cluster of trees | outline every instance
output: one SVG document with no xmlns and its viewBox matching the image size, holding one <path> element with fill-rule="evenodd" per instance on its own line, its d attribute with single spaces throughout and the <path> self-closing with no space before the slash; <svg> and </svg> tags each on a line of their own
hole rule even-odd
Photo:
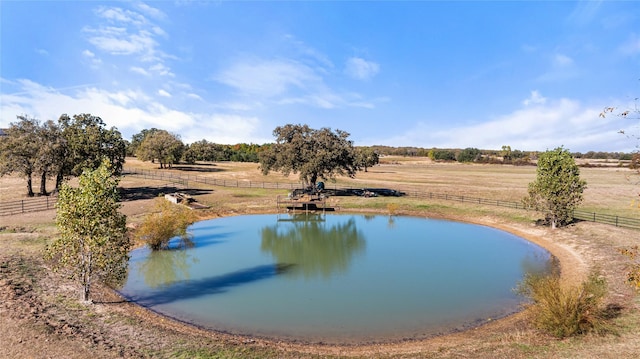
<svg viewBox="0 0 640 359">
<path fill-rule="evenodd" d="M 40 195 L 47 195 L 46 183 L 48 178 L 56 178 L 56 190 L 60 189 L 63 180 L 71 176 L 78 176 L 86 169 L 97 169 L 105 157 L 109 160 L 114 173 L 120 173 L 125 159 L 126 143 L 118 130 L 114 127 L 107 129 L 105 123 L 98 117 L 88 114 L 79 114 L 72 117 L 63 114 L 56 123 L 51 120 L 41 123 L 36 119 L 25 116 L 17 116 L 18 121 L 11 123 L 9 128 L 5 130 L 6 134 L 0 141 L 0 176 L 13 173 L 17 173 L 27 178 L 27 196 L 34 196 L 32 181 L 33 176 L 40 176 Z"/>
<path fill-rule="evenodd" d="M 531 160 L 536 158 L 538 152 L 526 152 L 518 150 L 512 150 L 510 146 L 504 145 L 501 151 L 487 150 L 481 150 L 477 148 L 453 149 L 441 149 L 433 148 L 427 151 L 427 156 L 434 161 L 455 161 L 465 163 L 483 163 L 504 164 L 525 165 L 532 164 Z"/>
<path fill-rule="evenodd" d="M 481 163 L 525 164 L 537 157 L 538 151 L 524 151 L 516 149 L 512 150 L 510 145 L 502 146 L 501 150 L 490 150 L 473 148 L 457 149 L 447 149 L 411 147 L 396 147 L 376 145 L 370 147 L 380 156 L 389 156 L 428 157 L 435 160 L 442 161 L 474 162 Z M 587 153 L 575 152 L 571 153 L 574 158 L 595 159 L 626 160 L 632 160 L 635 153 L 592 151 L 585 152 Z"/>
<path fill-rule="evenodd" d="M 204 139 L 190 144 L 184 144 L 179 135 L 171 133 L 165 130 L 154 128 L 143 130 L 137 134 L 133 135 L 131 143 L 127 146 L 127 155 L 136 157 L 144 161 L 149 161 L 158 162 L 161 168 L 168 167 L 181 162 L 194 164 L 197 161 L 217 162 L 222 161 L 247 162 L 259 162 L 258 153 L 265 149 L 269 144 L 261 145 L 244 143 L 232 145 L 217 144 Z"/>
<path fill-rule="evenodd" d="M 183 144 L 179 136 L 160 129 L 153 128 L 143 130 L 132 137 L 132 141 L 127 147 L 127 155 L 136 157 L 144 161 L 158 162 L 161 168 L 182 162 L 191 164 L 198 161 L 211 162 L 229 161 L 240 162 L 260 162 L 261 152 L 270 151 L 273 144 L 262 144 L 264 145 L 242 143 L 233 145 L 217 144 L 204 139 L 190 144 Z M 355 161 L 365 170 L 379 162 L 378 154 L 372 147 L 357 147 Z"/>
</svg>

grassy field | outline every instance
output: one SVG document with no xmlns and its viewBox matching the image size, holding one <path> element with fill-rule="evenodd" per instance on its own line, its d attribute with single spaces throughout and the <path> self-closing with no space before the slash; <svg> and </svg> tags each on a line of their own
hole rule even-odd
<svg viewBox="0 0 640 359">
<path fill-rule="evenodd" d="M 396 207 L 399 214 L 447 218 L 489 225 L 517 234 L 545 247 L 560 259 L 564 280 L 567 284 L 578 283 L 590 269 L 600 268 L 609 283 L 608 304 L 619 310 L 612 320 L 616 334 L 588 335 L 559 340 L 534 330 L 526 319 L 527 311 L 496 321 L 490 322 L 471 330 L 418 341 L 340 346 L 285 342 L 207 332 L 165 319 L 121 300 L 106 288 L 97 288 L 95 305 L 80 305 L 77 285 L 51 272 L 41 258 L 44 247 L 57 232 L 53 222 L 55 211 L 0 217 L 0 340 L 0 357 L 14 358 L 31 357 L 100 358 L 137 357 L 182 358 L 312 358 L 327 357 L 446 358 L 635 358 L 640 351 L 640 301 L 624 281 L 628 261 L 618 253 L 618 249 L 640 244 L 640 232 L 599 224 L 583 222 L 555 231 L 534 224 L 539 214 L 516 209 L 441 200 L 428 200 L 404 197 L 333 197 L 329 200 L 343 211 L 388 213 L 389 208 Z M 518 201 L 526 195 L 528 183 L 535 179 L 535 166 L 524 167 L 433 163 L 427 159 L 384 157 L 379 165 L 359 173 L 355 179 L 341 178 L 327 186 L 379 187 L 470 196 L 507 201 Z M 209 205 L 210 209 L 199 212 L 203 217 L 211 217 L 276 211 L 276 195 L 286 195 L 288 190 L 254 189 L 202 185 L 192 181 L 187 187 L 168 181 L 152 180 L 126 175 L 120 183 L 125 195 L 122 209 L 133 227 L 150 209 L 154 198 L 163 193 L 184 189 L 194 193 L 199 202 Z M 588 184 L 583 209 L 640 219 L 638 177 L 629 169 L 610 167 L 606 168 L 581 168 L 581 174 Z M 285 177 L 278 173 L 262 176 L 255 163 L 216 163 L 193 166 L 183 165 L 163 172 L 236 181 L 298 183 L 296 175 Z M 23 199 L 26 192 L 24 178 L 2 177 L 0 181 L 0 201 Z M 129 159 L 125 167 L 155 170 L 157 165 Z"/>
</svg>

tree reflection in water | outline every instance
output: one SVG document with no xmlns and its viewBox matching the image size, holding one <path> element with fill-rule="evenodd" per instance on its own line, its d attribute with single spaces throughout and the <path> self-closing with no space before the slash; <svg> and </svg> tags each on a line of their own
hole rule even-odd
<svg viewBox="0 0 640 359">
<path fill-rule="evenodd" d="M 346 272 L 352 260 L 356 254 L 361 253 L 365 250 L 366 242 L 363 233 L 357 230 L 355 218 L 349 217 L 346 221 L 328 226 L 324 221 L 324 215 L 300 214 L 288 217 L 286 225 L 276 225 L 264 227 L 261 232 L 261 251 L 271 253 L 277 263 L 286 263 L 296 265 L 291 270 L 286 272 L 285 275 L 303 276 L 309 278 L 320 276 L 324 278 L 329 278 L 336 274 Z"/>
<path fill-rule="evenodd" d="M 138 264 L 138 270 L 142 275 L 146 284 L 152 288 L 164 287 L 176 282 L 181 281 L 188 280 L 190 276 L 189 270 L 192 263 L 197 262 L 197 258 L 191 256 L 188 251 L 183 248 L 173 248 L 171 249 L 151 251 L 147 257 L 143 261 Z"/>
</svg>

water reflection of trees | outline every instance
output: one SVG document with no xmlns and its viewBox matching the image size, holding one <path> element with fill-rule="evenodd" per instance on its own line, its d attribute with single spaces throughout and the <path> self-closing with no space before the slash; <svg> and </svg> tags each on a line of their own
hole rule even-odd
<svg viewBox="0 0 640 359">
<path fill-rule="evenodd" d="M 192 263 L 198 260 L 189 254 L 187 250 L 179 248 L 166 250 L 156 251 L 151 251 L 145 259 L 138 264 L 138 271 L 142 274 L 145 283 L 150 287 L 154 288 L 166 286 L 179 281 L 188 280 L 190 276 L 189 270 Z"/>
<path fill-rule="evenodd" d="M 357 228 L 355 219 L 351 218 L 344 222 L 328 226 L 320 217 L 311 217 L 305 214 L 290 218 L 286 226 L 279 225 L 267 226 L 262 229 L 261 251 L 271 253 L 277 263 L 286 263 L 296 265 L 285 275 L 302 275 L 306 278 L 311 278 L 317 276 L 328 278 L 335 274 L 347 272 L 351 261 L 356 254 L 364 251 L 366 244 L 364 236 Z"/>
</svg>

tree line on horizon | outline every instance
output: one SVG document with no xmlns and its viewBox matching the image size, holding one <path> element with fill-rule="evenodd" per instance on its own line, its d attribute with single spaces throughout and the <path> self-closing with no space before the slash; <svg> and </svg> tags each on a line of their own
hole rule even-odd
<svg viewBox="0 0 640 359">
<path fill-rule="evenodd" d="M 227 161 L 260 163 L 261 155 L 270 151 L 278 143 L 255 144 L 251 143 L 219 144 L 204 139 L 188 144 L 182 141 L 180 135 L 158 128 L 144 129 L 126 141 L 116 127 L 107 128 L 101 118 L 90 114 L 79 114 L 71 116 L 64 114 L 56 122 L 49 120 L 41 123 L 36 119 L 22 115 L 4 131 L 4 136 L 0 136 L 0 176 L 16 172 L 27 179 L 27 196 L 34 196 L 31 177 L 40 176 L 40 195 L 47 195 L 46 183 L 48 178 L 55 178 L 55 189 L 59 189 L 63 179 L 79 176 L 84 169 L 96 169 L 106 155 L 115 174 L 119 174 L 127 156 L 134 156 L 141 160 L 158 163 L 161 168 L 169 168 L 178 163 L 193 164 L 197 162 L 216 162 Z M 381 156 L 428 157 L 435 161 L 452 162 L 509 164 L 516 165 L 532 165 L 540 152 L 514 149 L 507 145 L 498 150 L 484 150 L 475 148 L 449 149 L 410 147 L 375 146 L 353 146 L 355 165 L 364 170 L 378 163 Z M 571 153 L 574 158 L 621 160 L 631 160 L 632 164 L 640 162 L 638 153 L 604 152 L 590 151 L 586 153 Z"/>
</svg>

